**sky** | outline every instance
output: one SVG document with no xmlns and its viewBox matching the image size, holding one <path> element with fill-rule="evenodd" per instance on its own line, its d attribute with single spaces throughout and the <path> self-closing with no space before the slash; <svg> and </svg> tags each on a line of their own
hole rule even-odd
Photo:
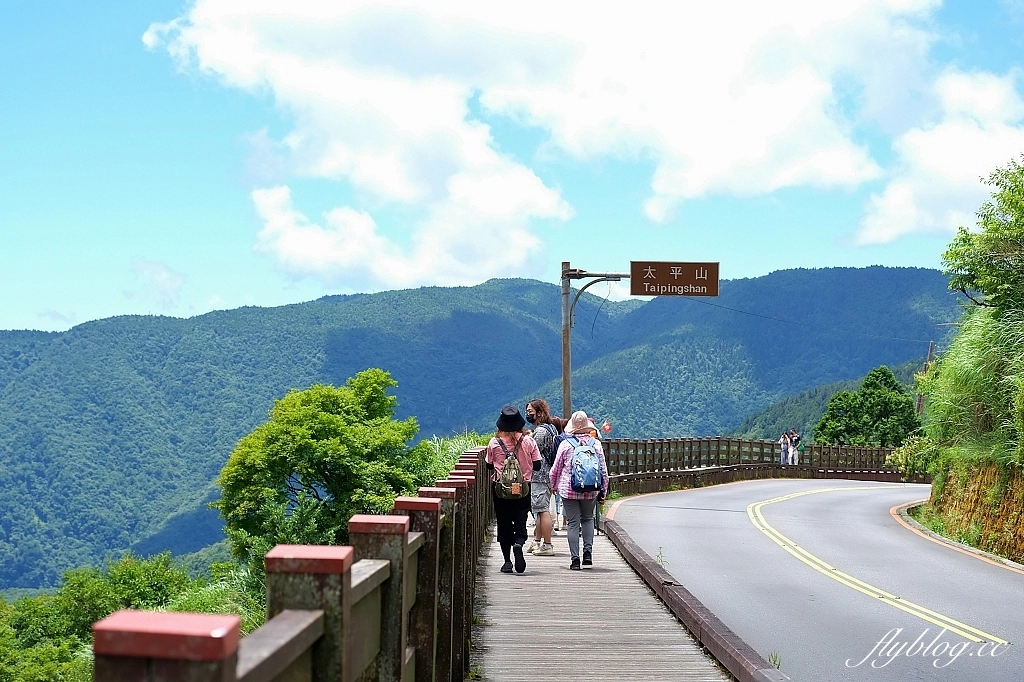
<svg viewBox="0 0 1024 682">
<path fill-rule="evenodd" d="M 198 315 L 216 309 L 296 303 L 327 295 L 435 285 L 473 285 L 494 277 L 530 277 L 556 283 L 562 260 L 589 271 L 628 271 L 630 260 L 719 261 L 722 279 L 754 277 L 785 268 L 883 265 L 941 267 L 940 255 L 958 226 L 969 226 L 989 191 L 980 180 L 1024 151 L 1024 0 L 883 0 L 583 3 L 375 2 L 249 0 L 46 2 L 0 1 L 0 329 L 64 330 L 90 320 L 124 314 Z M 623 299 L 629 288 L 599 285 L 590 291 Z"/>
</svg>

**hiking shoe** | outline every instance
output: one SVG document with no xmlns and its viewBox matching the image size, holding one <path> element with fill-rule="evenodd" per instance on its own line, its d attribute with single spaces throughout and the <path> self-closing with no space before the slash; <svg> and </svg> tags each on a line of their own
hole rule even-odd
<svg viewBox="0 0 1024 682">
<path fill-rule="evenodd" d="M 513 552 L 515 556 L 515 571 L 520 574 L 524 572 L 526 568 L 526 562 L 523 553 L 523 547 L 517 544 L 513 546 Z"/>
<path fill-rule="evenodd" d="M 581 570 L 580 559 L 579 557 L 572 557 L 570 568 L 570 570 Z"/>
<path fill-rule="evenodd" d="M 586 566 L 593 566 L 592 553 L 593 552 L 584 550 L 582 556 L 582 564 Z"/>
<path fill-rule="evenodd" d="M 506 561 L 502 566 L 500 570 L 503 573 L 513 573 L 513 567 L 512 562 Z"/>
<path fill-rule="evenodd" d="M 535 549 L 534 554 L 536 556 L 553 556 L 555 553 L 552 544 L 548 543 L 542 543 Z"/>
</svg>

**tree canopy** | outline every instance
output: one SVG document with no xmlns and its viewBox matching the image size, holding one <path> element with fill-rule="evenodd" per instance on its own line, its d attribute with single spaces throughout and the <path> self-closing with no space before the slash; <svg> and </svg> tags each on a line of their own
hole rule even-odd
<svg viewBox="0 0 1024 682">
<path fill-rule="evenodd" d="M 815 442 L 826 444 L 895 447 L 900 445 L 912 434 L 919 430 L 921 425 L 914 409 L 913 401 L 888 367 L 881 366 L 870 371 L 857 391 L 839 391 L 829 400 L 825 413 L 814 429 Z"/>
<path fill-rule="evenodd" d="M 223 495 L 215 504 L 224 517 L 234 556 L 246 561 L 259 558 L 271 547 L 280 543 L 344 544 L 347 540 L 347 521 L 355 513 L 387 513 L 396 495 L 412 492 L 430 464 L 425 448 L 409 449 L 408 444 L 419 430 L 415 418 L 399 421 L 393 418 L 397 400 L 386 392 L 397 384 L 384 369 L 366 369 L 339 387 L 317 384 L 305 390 L 293 390 L 273 404 L 268 421 L 240 440 L 217 479 Z"/>
<path fill-rule="evenodd" d="M 961 226 L 942 257 L 945 273 L 951 276 L 950 287 L 963 293 L 977 304 L 1005 309 L 1024 307 L 1024 156 L 1019 160 L 1012 160 L 1003 168 L 997 169 L 983 182 L 995 188 L 989 201 L 985 202 L 977 212 L 977 230 Z"/>
</svg>

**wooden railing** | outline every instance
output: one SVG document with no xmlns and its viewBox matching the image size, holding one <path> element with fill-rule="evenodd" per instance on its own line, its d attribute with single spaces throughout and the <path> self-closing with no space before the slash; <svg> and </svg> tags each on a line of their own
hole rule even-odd
<svg viewBox="0 0 1024 682">
<path fill-rule="evenodd" d="M 468 672 L 476 566 L 493 512 L 481 447 L 465 452 L 447 479 L 418 490 L 418 497 L 398 497 L 390 515 L 356 515 L 349 521 L 350 546 L 277 546 L 265 556 L 268 622 L 245 638 L 240 638 L 238 616 L 130 611 L 120 611 L 94 625 L 94 681 L 281 682 L 317 681 L 460 682 Z"/>
<path fill-rule="evenodd" d="M 896 482 L 931 482 L 928 476 L 903 477 L 897 470 L 885 466 L 885 459 L 892 449 L 876 447 L 809 445 L 799 454 L 795 465 L 782 465 L 781 448 L 777 442 L 714 437 L 634 440 L 630 439 L 606 439 L 604 445 L 610 478 L 610 490 L 627 495 L 694 487 L 761 478 L 836 478 Z"/>
<path fill-rule="evenodd" d="M 636 439 L 608 439 L 603 442 L 610 475 L 630 474 L 746 464 L 781 464 L 781 447 L 778 442 L 763 440 L 748 440 L 720 437 L 704 438 Z M 823 445 L 806 445 L 796 464 L 813 467 L 863 469 L 883 469 L 891 448 Z"/>
</svg>

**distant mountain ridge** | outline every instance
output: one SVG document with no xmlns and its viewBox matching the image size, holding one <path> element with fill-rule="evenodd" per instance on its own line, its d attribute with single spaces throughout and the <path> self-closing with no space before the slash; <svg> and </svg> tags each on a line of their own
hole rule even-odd
<svg viewBox="0 0 1024 682">
<path fill-rule="evenodd" d="M 529 280 L 492 280 L 474 287 L 420 289 L 334 297 L 276 308 L 242 308 L 185 319 L 130 315 L 85 323 L 63 333 L 0 332 L 0 588 L 55 584 L 60 571 L 133 546 L 155 550 L 161 542 L 186 543 L 190 535 L 164 525 L 171 516 L 191 524 L 213 489 L 212 482 L 239 437 L 264 420 L 274 398 L 316 382 L 339 383 L 367 366 L 384 367 L 398 379 L 399 416 L 416 415 L 425 436 L 471 428 L 489 430 L 502 403 L 542 395 L 560 410 L 560 302 L 558 286 Z M 877 267 L 858 269 L 788 270 L 753 279 L 723 281 L 718 299 L 657 298 L 649 302 L 606 302 L 585 293 L 579 302 L 573 339 L 574 404 L 614 423 L 616 436 L 649 436 L 724 433 L 779 398 L 821 384 L 857 378 L 879 364 L 893 365 L 922 356 L 928 340 L 950 328 L 934 325 L 958 319 L 958 305 L 935 270 Z M 178 551 L 193 551 L 217 539 L 196 534 L 194 547 L 174 545 Z"/>
</svg>

